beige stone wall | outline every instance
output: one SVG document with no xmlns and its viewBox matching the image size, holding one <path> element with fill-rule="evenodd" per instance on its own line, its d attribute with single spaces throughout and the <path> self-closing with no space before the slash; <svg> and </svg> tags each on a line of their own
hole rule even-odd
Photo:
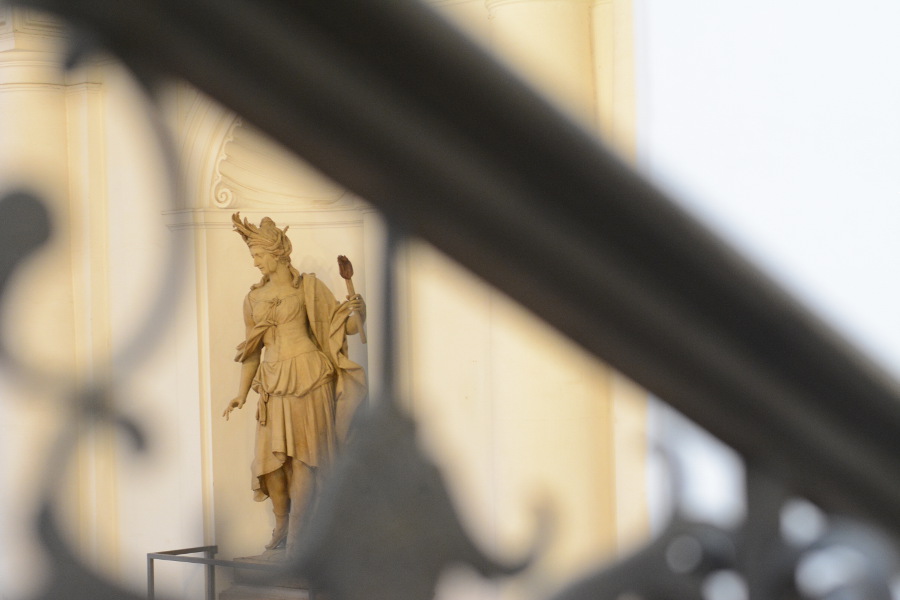
<svg viewBox="0 0 900 600">
<path fill-rule="evenodd" d="M 102 61 L 63 77 L 46 41 L 59 36 L 51 21 L 5 11 L 0 18 L 0 180 L 3 190 L 15 181 L 38 182 L 51 203 L 60 235 L 23 276 L 4 314 L 24 355 L 84 380 L 98 375 L 138 331 L 142 317 L 159 306 L 156 293 L 179 264 L 184 284 L 162 304 L 168 325 L 158 330 L 153 347 L 140 360 L 122 365 L 121 407 L 147 427 L 152 448 L 146 458 L 136 457 L 107 429 L 91 429 L 73 461 L 63 503 L 73 542 L 85 555 L 141 588 L 146 552 L 218 542 L 224 556 L 258 553 L 272 526 L 268 505 L 252 503 L 249 487 L 255 397 L 226 424 L 220 412 L 236 390 L 240 365 L 233 362 L 234 347 L 242 338 L 241 301 L 258 274 L 228 220 L 235 210 L 256 221 L 266 215 L 289 227 L 298 269 L 317 273 L 338 296 L 344 293 L 334 257 L 349 254 L 357 269 L 355 284 L 369 303 L 369 345 L 351 341 L 352 358 L 368 365 L 373 389 L 379 389 L 381 223 L 376 211 L 270 144 L 212 101 L 182 85 L 163 97 L 163 119 L 173 132 L 175 153 L 183 167 L 184 200 L 170 204 L 162 156 L 133 83 L 113 61 Z M 429 247 L 416 242 L 402 253 L 400 292 L 405 404 L 421 424 L 423 443 L 445 470 L 462 515 L 479 541 L 498 554 L 516 554 L 534 531 L 534 504 L 545 500 L 557 517 L 554 539 L 536 571 L 555 581 L 645 535 L 644 393 Z M 629 2 L 622 0 L 443 0 L 435 7 L 533 82 L 586 128 L 602 130 L 628 156 L 633 143 Z M 21 530 L 46 457 L 39 452 L 20 458 L 15 450 L 50 436 L 65 423 L 52 404 L 21 405 L 3 402 L 0 415 L 23 426 L 3 439 L 2 484 L 23 489 L 22 502 L 3 515 L 0 551 L 26 538 Z M 178 593 L 200 589 L 199 573 L 165 566 L 160 576 Z M 8 586 L 27 586 L 26 569 L 19 569 Z M 29 393 L 4 380 L 5 398 Z"/>
</svg>

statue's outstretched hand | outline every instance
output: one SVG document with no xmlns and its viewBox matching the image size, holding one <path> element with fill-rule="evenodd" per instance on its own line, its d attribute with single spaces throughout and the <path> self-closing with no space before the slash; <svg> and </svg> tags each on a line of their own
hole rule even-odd
<svg viewBox="0 0 900 600">
<path fill-rule="evenodd" d="M 246 398 L 236 397 L 230 401 L 223 412 L 223 417 L 227 420 L 229 420 L 229 416 L 231 412 L 235 409 L 239 409 L 243 406 L 246 401 Z"/>
</svg>

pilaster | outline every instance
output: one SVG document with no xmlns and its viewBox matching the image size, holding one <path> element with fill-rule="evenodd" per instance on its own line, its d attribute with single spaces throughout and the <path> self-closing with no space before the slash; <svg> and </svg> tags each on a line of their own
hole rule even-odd
<svg viewBox="0 0 900 600">
<path fill-rule="evenodd" d="M 85 81 L 65 87 L 68 199 L 70 219 L 69 233 L 72 262 L 72 287 L 76 375 L 81 386 L 89 386 L 105 376 L 111 361 L 110 334 L 109 259 L 106 178 L 106 152 L 102 85 Z M 78 456 L 77 528 L 82 554 L 110 569 L 118 567 L 118 499 L 116 465 L 116 436 L 106 425 L 86 423 L 82 434 L 83 440 Z"/>
<path fill-rule="evenodd" d="M 492 48 L 518 70 L 539 89 L 584 123 L 592 126 L 596 118 L 592 50 L 591 0 L 485 0 L 490 16 Z"/>
<path fill-rule="evenodd" d="M 601 135 L 629 159 L 634 158 L 636 133 L 636 124 L 634 80 L 634 49 L 632 13 L 632 0 L 597 0 L 592 7 L 592 40 L 597 121 Z"/>
</svg>

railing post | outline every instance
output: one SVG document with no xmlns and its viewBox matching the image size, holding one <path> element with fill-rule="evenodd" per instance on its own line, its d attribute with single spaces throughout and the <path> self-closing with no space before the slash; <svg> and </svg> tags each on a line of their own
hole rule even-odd
<svg viewBox="0 0 900 600">
<path fill-rule="evenodd" d="M 155 596 L 155 584 L 154 563 L 154 559 L 148 554 L 147 561 L 147 596 L 148 600 L 154 600 Z"/>
<path fill-rule="evenodd" d="M 211 563 L 206 566 L 206 590 L 207 600 L 216 600 L 215 566 Z M 204 551 L 205 558 L 213 559 L 215 554 L 215 547 L 211 547 Z"/>
</svg>

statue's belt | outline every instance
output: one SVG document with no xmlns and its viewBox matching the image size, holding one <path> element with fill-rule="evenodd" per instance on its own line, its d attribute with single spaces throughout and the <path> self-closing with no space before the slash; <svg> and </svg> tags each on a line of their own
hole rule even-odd
<svg viewBox="0 0 900 600">
<path fill-rule="evenodd" d="M 253 388 L 259 393 L 258 410 L 258 417 L 259 425 L 265 426 L 267 422 L 268 404 L 271 394 L 260 389 Z M 333 381 L 333 375 L 330 375 L 322 380 L 311 389 L 316 389 L 320 386 Z M 280 395 L 276 393 L 276 397 L 282 397 L 286 398 L 291 397 L 295 397 L 300 398 L 301 396 Z"/>
</svg>

